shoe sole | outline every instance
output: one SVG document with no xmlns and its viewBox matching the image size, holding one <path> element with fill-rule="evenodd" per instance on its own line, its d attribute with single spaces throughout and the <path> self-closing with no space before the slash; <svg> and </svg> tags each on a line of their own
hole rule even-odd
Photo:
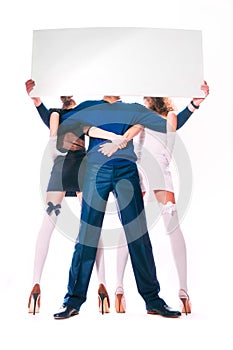
<svg viewBox="0 0 233 350">
<path fill-rule="evenodd" d="M 58 317 L 54 316 L 54 319 L 59 320 L 70 318 L 79 314 L 78 312 L 76 313 L 71 314 L 69 317 L 59 317 L 61 316 Z"/>
<path fill-rule="evenodd" d="M 157 315 L 168 318 L 177 318 L 181 316 L 182 315 L 173 315 L 167 316 L 169 315 L 165 316 L 167 315 L 163 315 L 157 312 L 151 311 L 147 311 L 147 314 L 153 315 Z"/>
</svg>

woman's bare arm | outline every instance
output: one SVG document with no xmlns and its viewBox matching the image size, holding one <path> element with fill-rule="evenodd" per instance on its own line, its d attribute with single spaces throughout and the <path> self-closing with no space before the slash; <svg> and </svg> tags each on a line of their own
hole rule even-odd
<svg viewBox="0 0 233 350">
<path fill-rule="evenodd" d="M 57 135 L 57 131 L 59 126 L 59 113 L 57 112 L 52 112 L 50 116 L 50 136 L 55 136 Z"/>
<path fill-rule="evenodd" d="M 144 128 L 141 124 L 135 124 L 126 131 L 123 136 L 124 136 L 124 139 L 125 137 L 127 141 L 130 141 L 132 139 L 141 132 Z"/>
</svg>

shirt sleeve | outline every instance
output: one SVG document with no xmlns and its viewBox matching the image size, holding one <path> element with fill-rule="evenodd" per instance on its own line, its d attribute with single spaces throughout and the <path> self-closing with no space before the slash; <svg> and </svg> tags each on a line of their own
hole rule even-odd
<svg viewBox="0 0 233 350">
<path fill-rule="evenodd" d="M 42 103 L 37 107 L 36 107 L 39 114 L 41 118 L 45 125 L 49 128 L 50 126 L 50 116 L 51 112 L 45 107 L 43 103 Z"/>
<path fill-rule="evenodd" d="M 156 113 L 151 111 L 145 107 L 139 104 L 137 104 L 137 112 L 135 116 L 133 124 L 137 124 L 139 123 L 143 125 L 143 126 L 152 130 L 157 131 L 162 133 L 166 133 L 166 119 L 163 118 Z"/>
<path fill-rule="evenodd" d="M 86 120 L 85 122 L 86 117 L 89 113 L 89 108 L 93 107 L 99 104 L 103 104 L 103 102 L 101 101 L 86 101 L 81 103 L 72 110 L 64 115 L 63 120 L 58 129 L 58 137 L 65 134 L 65 133 L 70 132 L 74 133 L 76 136 L 80 137 L 83 133 L 83 126 L 85 125 L 94 126 L 96 122 L 91 122 L 89 119 L 87 124 Z"/>
<path fill-rule="evenodd" d="M 167 125 L 167 120 L 161 117 L 161 116 L 154 112 L 149 111 L 145 106 L 139 105 L 138 113 L 137 114 L 135 119 L 136 123 L 139 123 L 150 129 L 163 133 L 166 133 Z M 178 112 L 177 119 L 177 130 L 181 128 L 188 120 L 192 114 L 192 112 L 186 106 L 186 108 L 179 113 Z"/>
<path fill-rule="evenodd" d="M 181 128 L 188 120 L 189 119 L 193 112 L 191 112 L 188 108 L 187 106 L 184 110 L 179 113 L 178 112 L 177 119 L 177 130 Z"/>
</svg>

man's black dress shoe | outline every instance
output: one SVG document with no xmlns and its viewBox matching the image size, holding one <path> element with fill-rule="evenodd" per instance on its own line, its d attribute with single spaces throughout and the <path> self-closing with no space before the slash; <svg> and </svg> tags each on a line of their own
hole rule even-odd
<svg viewBox="0 0 233 350">
<path fill-rule="evenodd" d="M 53 315 L 55 319 L 66 319 L 79 314 L 79 311 L 71 306 L 68 305 L 64 307 L 60 312 L 56 313 Z"/>
<path fill-rule="evenodd" d="M 162 305 L 159 305 L 154 308 L 147 310 L 147 313 L 150 314 L 155 315 L 159 315 L 165 317 L 176 318 L 182 315 L 180 311 L 173 310 L 168 306 L 165 304 Z"/>
</svg>

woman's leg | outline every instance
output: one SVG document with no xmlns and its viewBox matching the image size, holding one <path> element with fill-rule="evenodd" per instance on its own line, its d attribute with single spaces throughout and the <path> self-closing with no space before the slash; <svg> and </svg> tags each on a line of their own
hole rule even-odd
<svg viewBox="0 0 233 350">
<path fill-rule="evenodd" d="M 102 237 L 100 235 L 95 261 L 96 268 L 98 281 L 99 282 L 98 293 L 98 301 L 99 311 L 102 313 L 107 313 L 109 312 L 110 304 L 110 300 L 106 287 L 105 268 L 105 264 L 104 249 Z"/>
<path fill-rule="evenodd" d="M 100 235 L 99 244 L 97 250 L 96 258 L 95 263 L 96 261 L 97 279 L 98 277 L 99 285 L 103 284 L 102 285 L 106 286 L 105 269 L 104 251 L 104 247 L 102 245 L 102 239 Z"/>
<path fill-rule="evenodd" d="M 61 203 L 64 197 L 65 192 L 47 192 L 46 202 L 48 205 L 47 209 L 44 215 L 43 221 L 38 234 L 36 243 L 34 263 L 33 278 L 33 285 L 40 284 L 41 277 L 44 265 L 47 255 L 49 247 L 51 236 L 54 229 L 57 221 L 57 217 L 60 213 Z"/>
<path fill-rule="evenodd" d="M 124 292 L 123 282 L 124 278 L 124 274 L 126 266 L 128 260 L 129 252 L 127 243 L 124 230 L 121 227 L 121 231 L 119 237 L 119 246 L 118 244 L 116 255 L 117 253 L 116 270 L 117 277 L 116 281 L 115 302 L 115 308 L 117 313 L 124 313 L 126 310 L 126 302 Z"/>
<path fill-rule="evenodd" d="M 119 292 L 120 288 L 123 292 L 123 284 L 124 274 L 128 258 L 129 254 L 127 242 L 125 236 L 124 230 L 122 228 L 121 230 L 119 240 L 119 245 L 117 248 L 117 263 L 116 270 L 117 274 L 116 287 L 116 293 Z"/>
<path fill-rule="evenodd" d="M 124 273 L 128 257 L 128 248 L 126 240 L 124 245 L 118 244 L 120 245 L 116 248 L 117 250 L 117 274 L 116 287 L 120 287 L 119 286 L 123 288 L 123 281 Z M 96 259 L 96 267 L 99 284 L 104 284 L 102 285 L 106 286 L 105 267 L 104 249 L 101 236 L 100 235 L 99 245 L 97 250 Z M 125 235 L 123 229 L 121 234 L 122 234 L 123 238 L 125 239 Z M 119 241 L 121 241 L 122 237 L 119 237 Z"/>
<path fill-rule="evenodd" d="M 76 192 L 76 194 L 80 204 L 81 206 L 82 198 L 82 192 Z"/>
<path fill-rule="evenodd" d="M 169 237 L 172 251 L 178 275 L 180 288 L 180 292 L 185 291 L 187 294 L 187 269 L 186 246 L 185 241 L 179 224 L 179 220 L 176 207 L 175 197 L 173 192 L 163 191 L 154 191 L 156 198 L 162 207 L 161 213 L 167 233 Z"/>
<path fill-rule="evenodd" d="M 45 213 L 37 238 L 35 250 L 34 262 L 33 275 L 33 282 L 32 280 L 33 287 L 29 297 L 28 304 L 28 312 L 34 314 L 39 312 L 40 306 L 40 296 L 41 292 L 40 287 L 40 283 L 44 265 L 48 252 L 51 236 L 54 229 L 57 221 L 57 217 L 60 213 L 61 203 L 64 197 L 65 192 L 47 192 L 46 202 L 48 206 Z"/>
</svg>

